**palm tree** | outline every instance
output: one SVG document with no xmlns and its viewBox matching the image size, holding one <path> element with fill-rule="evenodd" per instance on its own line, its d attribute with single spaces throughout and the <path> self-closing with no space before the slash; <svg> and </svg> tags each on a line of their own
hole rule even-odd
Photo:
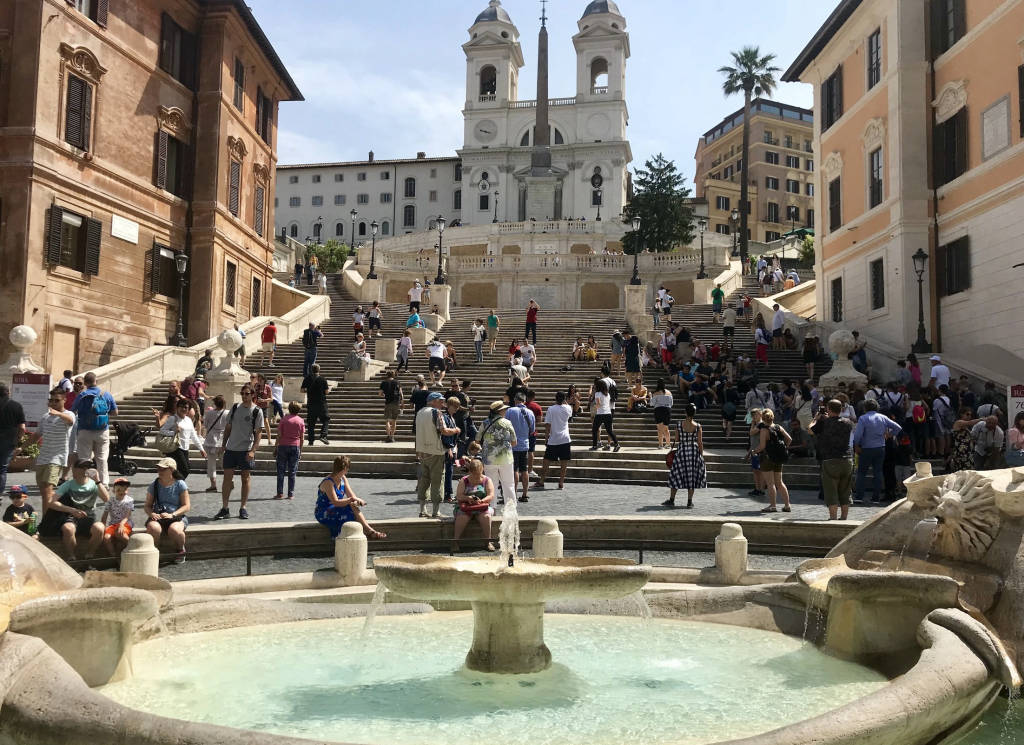
<svg viewBox="0 0 1024 745">
<path fill-rule="evenodd" d="M 727 96 L 743 92 L 744 98 L 744 115 L 741 158 L 740 212 L 740 246 L 741 260 L 745 265 L 748 255 L 748 196 L 749 134 L 752 96 L 770 96 L 776 87 L 777 82 L 775 76 L 781 69 L 771 64 L 775 58 L 774 53 L 762 56 L 758 47 L 745 46 L 738 52 L 731 52 L 734 65 L 721 67 L 718 71 L 724 75 L 723 92 Z"/>
</svg>

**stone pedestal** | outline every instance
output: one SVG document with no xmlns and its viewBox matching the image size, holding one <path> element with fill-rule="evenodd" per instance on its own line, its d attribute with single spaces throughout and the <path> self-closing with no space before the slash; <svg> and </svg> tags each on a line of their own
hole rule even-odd
<svg viewBox="0 0 1024 745">
<path fill-rule="evenodd" d="M 343 586 L 355 586 L 372 583 L 373 579 L 370 572 L 367 568 L 368 542 L 361 525 L 357 522 L 350 522 L 343 525 L 340 536 L 335 540 L 335 569 L 341 577 Z"/>
<path fill-rule="evenodd" d="M 378 278 L 376 279 L 364 278 L 359 295 L 359 300 L 364 304 L 370 304 L 374 301 L 382 301 L 381 293 L 382 285 L 382 281 Z"/>
<path fill-rule="evenodd" d="M 144 532 L 135 532 L 129 539 L 128 545 L 122 553 L 120 559 L 120 571 L 153 576 L 158 576 L 159 558 L 159 552 L 155 546 L 151 535 Z"/>
<path fill-rule="evenodd" d="M 389 363 L 394 363 L 397 358 L 397 343 L 396 339 L 378 338 L 374 341 L 375 347 L 374 353 L 375 359 Z"/>
<path fill-rule="evenodd" d="M 826 390 L 835 390 L 840 383 L 844 383 L 847 387 L 853 384 L 867 385 L 867 377 L 854 369 L 852 363 L 847 357 L 856 347 L 856 342 L 851 332 L 840 328 L 829 336 L 829 350 L 836 358 L 830 371 L 819 378 L 819 388 Z"/>
<path fill-rule="evenodd" d="M 720 533 L 715 540 L 715 565 L 721 574 L 722 580 L 729 584 L 736 584 L 747 571 L 748 541 L 744 536 L 740 525 L 735 523 L 723 523 Z"/>
<path fill-rule="evenodd" d="M 692 282 L 692 295 L 694 304 L 708 304 L 711 302 L 710 293 L 714 286 L 714 280 L 710 279 L 694 279 Z"/>
<path fill-rule="evenodd" d="M 465 662 L 467 668 L 474 671 L 520 674 L 541 672 L 551 665 L 551 654 L 543 638 L 544 603 L 521 604 L 482 602 L 471 602 L 474 618 L 474 630 L 473 643 Z"/>
<path fill-rule="evenodd" d="M 646 285 L 626 285 L 625 290 L 625 310 L 627 319 L 633 316 L 650 316 L 647 306 L 648 288 Z"/>
<path fill-rule="evenodd" d="M 442 328 L 445 322 L 445 320 L 440 314 L 426 313 L 420 315 L 426 328 L 431 331 L 436 332 Z"/>
<path fill-rule="evenodd" d="M 411 338 L 414 346 L 421 347 L 425 345 L 434 338 L 435 332 L 425 328 L 417 327 L 409 329 Z"/>
<path fill-rule="evenodd" d="M 9 335 L 9 340 L 14 350 L 0 368 L 0 381 L 10 385 L 15 374 L 24 373 L 45 373 L 46 371 L 32 360 L 29 350 L 35 343 L 37 339 L 37 332 L 29 326 L 19 325 L 13 328 Z"/>
<path fill-rule="evenodd" d="M 222 395 L 229 409 L 232 404 L 241 402 L 240 388 L 249 381 L 249 372 L 240 366 L 233 352 L 243 344 L 243 339 L 237 331 L 230 329 L 222 332 L 217 338 L 217 343 L 224 355 L 216 367 L 207 372 L 207 397 L 212 399 L 216 395 Z"/>
<path fill-rule="evenodd" d="M 370 359 L 365 361 L 359 368 L 346 371 L 344 380 L 347 382 L 360 382 L 367 381 L 383 371 L 388 366 L 384 361 Z"/>
<path fill-rule="evenodd" d="M 430 290 L 431 304 L 438 304 L 439 314 L 445 322 L 451 319 L 450 311 L 451 285 L 432 285 Z"/>
<path fill-rule="evenodd" d="M 528 217 L 541 221 L 553 220 L 555 216 L 555 195 L 558 185 L 561 180 L 557 175 L 548 175 L 534 176 L 530 175 L 523 178 L 527 185 L 527 198 L 526 213 Z"/>
<path fill-rule="evenodd" d="M 533 553 L 535 558 L 552 559 L 563 557 L 563 535 L 560 531 L 556 520 L 552 518 L 539 518 L 533 537 Z"/>
</svg>

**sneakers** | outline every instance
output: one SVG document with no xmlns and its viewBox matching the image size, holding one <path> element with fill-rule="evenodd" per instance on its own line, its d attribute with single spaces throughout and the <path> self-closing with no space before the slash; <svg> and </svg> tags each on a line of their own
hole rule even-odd
<svg viewBox="0 0 1024 745">
<path fill-rule="evenodd" d="M 427 511 L 426 513 L 425 509 L 421 509 L 418 516 L 420 518 L 427 518 L 428 516 Z"/>
<path fill-rule="evenodd" d="M 607 444 L 606 444 L 601 448 L 603 451 L 607 451 L 611 450 L 611 446 Z"/>
<path fill-rule="evenodd" d="M 613 452 L 619 452 L 621 448 L 619 444 L 616 444 L 613 449 Z"/>
<path fill-rule="evenodd" d="M 238 515 L 239 519 L 245 520 L 249 519 L 249 515 L 246 508 L 240 508 Z"/>
<path fill-rule="evenodd" d="M 522 496 L 518 498 L 518 502 L 529 502 L 529 500 L 528 496 Z"/>
<path fill-rule="evenodd" d="M 217 512 L 213 519 L 218 520 L 228 519 L 230 517 L 230 513 L 227 508 L 223 508 Z"/>
<path fill-rule="evenodd" d="M 183 548 L 181 551 L 176 554 L 173 560 L 173 564 L 184 564 L 186 560 L 186 552 Z"/>
<path fill-rule="evenodd" d="M 761 490 L 757 489 L 753 489 L 748 492 L 749 497 L 750 496 L 763 496 L 764 494 L 765 493 Z"/>
<path fill-rule="evenodd" d="M 596 451 L 600 449 L 599 446 L 596 445 L 592 447 L 591 446 L 590 451 Z"/>
</svg>

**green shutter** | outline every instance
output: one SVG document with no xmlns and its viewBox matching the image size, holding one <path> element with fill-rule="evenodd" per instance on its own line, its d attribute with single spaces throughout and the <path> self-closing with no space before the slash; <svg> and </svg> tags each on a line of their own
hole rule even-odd
<svg viewBox="0 0 1024 745">
<path fill-rule="evenodd" d="M 102 224 L 100 221 L 89 218 L 84 218 L 83 220 L 86 233 L 86 248 L 83 274 L 95 276 L 99 274 L 100 250 L 101 246 Z"/>
</svg>

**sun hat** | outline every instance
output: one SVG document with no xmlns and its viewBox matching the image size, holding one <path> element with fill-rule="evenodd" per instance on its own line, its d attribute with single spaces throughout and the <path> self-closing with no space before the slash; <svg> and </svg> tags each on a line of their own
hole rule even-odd
<svg viewBox="0 0 1024 745">
<path fill-rule="evenodd" d="M 174 470 L 177 468 L 177 464 L 173 458 L 165 457 L 158 460 L 156 464 L 156 470 L 167 468 Z"/>
<path fill-rule="evenodd" d="M 941 361 L 941 359 L 939 355 L 933 355 L 928 359 L 931 361 L 936 362 Z"/>
<path fill-rule="evenodd" d="M 491 403 L 489 409 L 491 413 L 497 413 L 508 409 L 508 406 L 502 401 L 498 400 Z"/>
</svg>

